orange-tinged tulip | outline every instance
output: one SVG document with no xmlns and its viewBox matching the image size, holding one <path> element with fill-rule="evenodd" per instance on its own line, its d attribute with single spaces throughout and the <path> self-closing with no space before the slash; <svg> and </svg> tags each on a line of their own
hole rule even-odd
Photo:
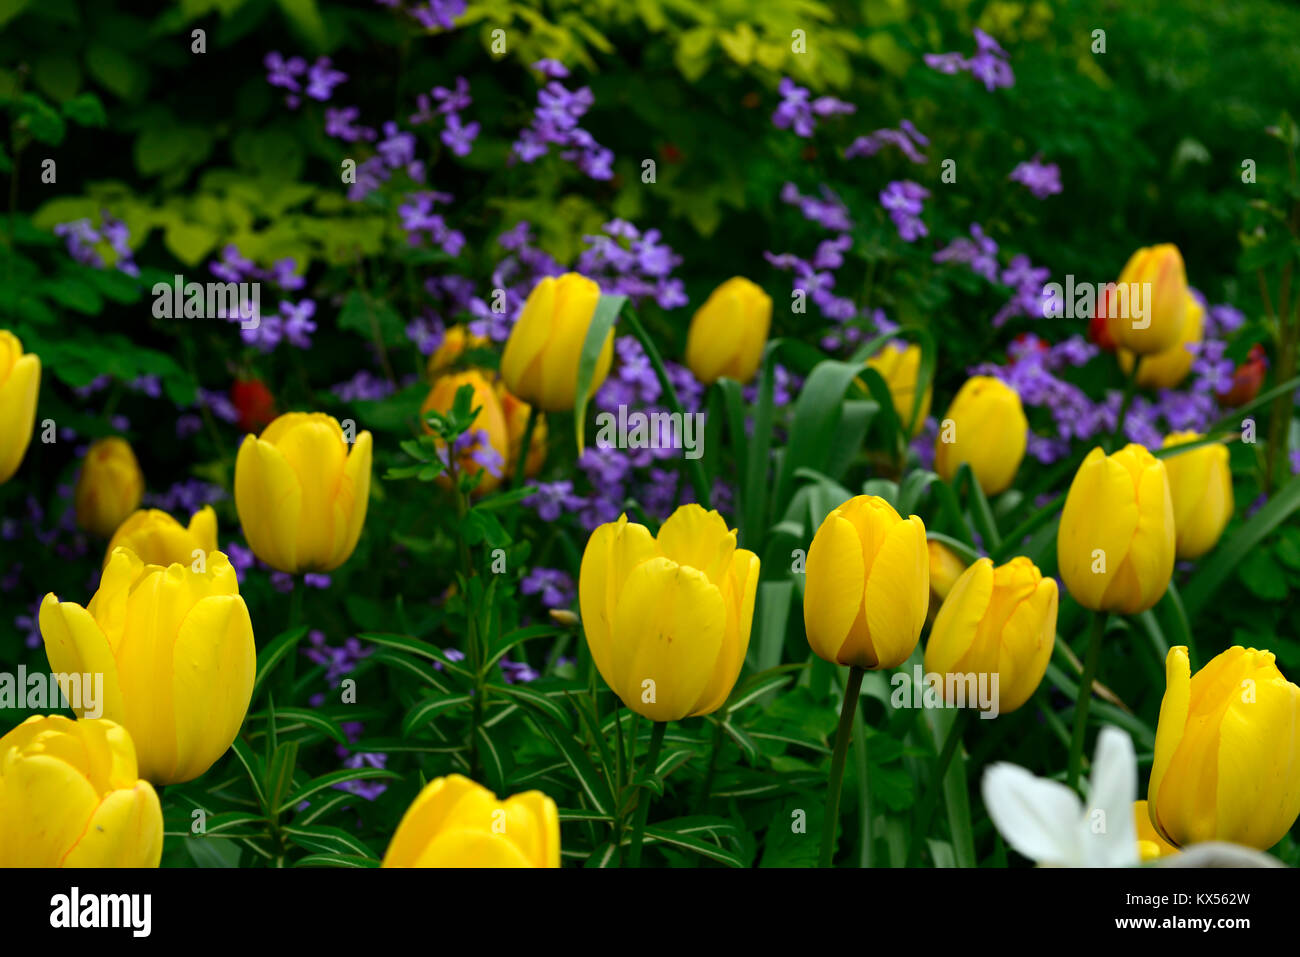
<svg viewBox="0 0 1300 957">
<path fill-rule="evenodd" d="M 278 417 L 259 436 L 247 435 L 239 449 L 235 473 L 235 501 L 244 535 L 256 557 L 282 572 L 329 572 L 349 559 L 361 534 L 369 501 L 373 439 L 367 430 L 357 434 L 351 444 L 337 420 L 325 414 L 291 412 Z"/>
<path fill-rule="evenodd" d="M 558 278 L 544 277 L 531 292 L 507 341 L 501 360 L 500 371 L 509 391 L 526 402 L 548 412 L 568 411 L 575 407 L 578 368 L 584 343 L 600 297 L 600 290 L 595 282 L 576 273 L 567 273 Z M 588 398 L 595 393 L 607 375 L 612 361 L 614 332 L 611 328 L 599 354 Z"/>
<path fill-rule="evenodd" d="M 557 806 L 552 799 L 539 791 L 528 791 L 499 802 L 488 789 L 458 774 L 435 779 L 425 786 L 403 816 L 381 864 L 386 868 L 558 868 L 560 864 L 560 838 Z"/>
<path fill-rule="evenodd" d="M 1175 528 L 1173 506 L 1165 465 L 1141 445 L 1131 444 L 1108 457 L 1100 447 L 1093 449 L 1080 466 L 1069 489 L 1059 525 L 1057 547 L 1059 572 L 1069 593 L 1082 605 L 1092 610 L 1137 614 L 1155 605 L 1163 595 L 1171 577 L 1175 555 Z"/>
<path fill-rule="evenodd" d="M 1184 560 L 1198 558 L 1214 547 L 1234 512 L 1234 499 L 1227 446 L 1215 443 L 1164 458 L 1172 498 L 1176 540 L 1176 557 Z M 1198 432 L 1172 432 L 1163 443 L 1166 448 L 1198 440 L 1202 437 Z"/>
<path fill-rule="evenodd" d="M 522 453 L 522 444 L 531 408 L 528 404 L 509 393 L 502 383 L 498 383 L 496 389 L 506 424 L 509 440 L 508 474 L 514 475 L 515 464 Z M 529 478 L 537 475 L 545 461 L 548 431 L 545 414 L 539 414 L 530 441 L 525 473 Z"/>
<path fill-rule="evenodd" d="M 827 661 L 869 669 L 889 669 L 903 663 L 916 647 L 929 605 L 929 560 L 924 524 L 915 514 L 904 520 L 883 497 L 861 495 L 848 500 L 828 515 L 814 536 L 805 565 L 804 615 L 807 638 L 814 652 Z"/>
<path fill-rule="evenodd" d="M 138 778 L 136 753 L 130 736 L 122 726 L 105 719 L 75 721 L 59 716 L 32 716 L 0 739 L 0 867 L 81 868 L 158 867 L 163 849 L 163 820 L 159 800 L 151 784 Z"/>
<path fill-rule="evenodd" d="M 432 410 L 444 413 L 450 412 L 454 404 L 456 393 L 465 385 L 474 389 L 470 409 L 479 409 L 469 430 L 477 436 L 466 444 L 456 457 L 457 470 L 469 476 L 483 475 L 475 491 L 479 494 L 490 492 L 498 486 L 507 473 L 511 444 L 507 424 L 496 389 L 484 374 L 478 370 L 468 370 L 438 378 L 421 407 L 422 415 Z M 484 461 L 492 461 L 491 467 L 485 466 Z"/>
<path fill-rule="evenodd" d="M 743 383 L 752 379 L 758 368 L 769 331 L 772 309 L 771 299 L 760 287 L 744 277 L 733 277 L 715 288 L 705 302 L 694 314 L 688 332 L 686 351 L 686 364 L 701 383 L 709 385 L 723 376 Z"/>
<path fill-rule="evenodd" d="M 625 515 L 594 530 L 582 557 L 579 591 L 582 621 L 594 662 L 602 677 L 627 707 L 654 721 L 664 722 L 712 713 L 726 701 L 741 670 L 748 649 L 760 564 L 756 554 L 736 547 L 736 535 L 717 512 L 692 504 L 677 508 L 654 537 L 644 526 L 628 522 Z"/>
<path fill-rule="evenodd" d="M 429 357 L 427 364 L 427 372 L 431 380 L 435 380 L 444 372 L 453 366 L 464 354 L 467 350 L 484 348 L 490 346 L 490 341 L 487 337 L 473 335 L 464 324 L 458 324 L 447 329 L 439 346 Z"/>
<path fill-rule="evenodd" d="M 24 353 L 21 341 L 9 331 L 0 329 L 0 484 L 9 480 L 20 466 L 32 436 L 40 382 L 41 366 L 39 358 L 35 354 Z"/>
<path fill-rule="evenodd" d="M 1027 447 L 1028 425 L 1019 396 L 1010 386 L 993 377 L 976 376 L 967 380 L 959 390 L 940 425 L 935 446 L 935 471 L 946 481 L 952 481 L 962 463 L 968 463 L 985 494 L 991 496 L 1001 492 L 1011 485 Z"/>
<path fill-rule="evenodd" d="M 1150 821 L 1158 832 L 1179 847 L 1206 841 L 1225 841 L 1265 850 L 1279 841 L 1292 827 L 1300 813 L 1300 688 L 1283 677 L 1271 652 L 1234 646 L 1218 655 L 1192 677 L 1186 647 L 1172 647 L 1166 661 L 1167 688 L 1160 709 L 1148 794 Z"/>
<path fill-rule="evenodd" d="M 192 515 L 188 527 L 183 526 L 169 514 L 158 509 L 138 510 L 121 524 L 111 539 L 103 560 L 105 567 L 117 547 L 126 547 L 137 554 L 145 564 L 167 566 L 173 563 L 190 564 L 217 550 L 217 521 L 215 512 L 211 506 L 205 506 Z"/>
</svg>

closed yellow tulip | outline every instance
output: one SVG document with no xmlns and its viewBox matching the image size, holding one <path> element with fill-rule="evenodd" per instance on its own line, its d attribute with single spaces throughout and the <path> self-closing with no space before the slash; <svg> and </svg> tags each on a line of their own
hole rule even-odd
<svg viewBox="0 0 1300 957">
<path fill-rule="evenodd" d="M 1188 290 L 1184 263 L 1177 246 L 1170 243 L 1137 249 L 1122 271 L 1117 283 L 1131 290 L 1137 284 L 1137 302 L 1129 295 L 1127 316 L 1119 315 L 1119 292 L 1112 292 L 1107 300 L 1108 326 L 1117 346 L 1142 356 L 1156 355 L 1175 347 L 1181 340 L 1187 310 Z M 1148 283 L 1150 287 L 1149 313 L 1140 318 L 1136 315 L 1138 303 L 1145 301 L 1143 290 Z"/>
<path fill-rule="evenodd" d="M 59 716 L 32 716 L 0 739 L 0 867 L 58 868 L 151 868 L 159 866 L 163 845 L 163 819 L 158 795 L 148 781 L 138 779 L 136 755 L 130 735 L 120 725 L 105 719 L 75 721 Z"/>
<path fill-rule="evenodd" d="M 39 358 L 35 354 L 24 353 L 21 341 L 9 331 L 0 329 L 0 484 L 9 480 L 20 466 L 32 436 L 39 390 L 41 367 Z"/>
<path fill-rule="evenodd" d="M 967 565 L 956 553 L 938 541 L 927 540 L 930 579 L 931 611 L 935 611 L 946 598 L 959 577 L 966 571 Z"/>
<path fill-rule="evenodd" d="M 1265 850 L 1281 840 L 1300 815 L 1300 688 L 1283 677 L 1271 652 L 1235 646 L 1221 653 L 1192 677 L 1186 647 L 1172 647 L 1166 661 L 1167 688 L 1160 709 L 1148 795 L 1151 825 L 1170 842 L 1181 847 L 1204 841 L 1225 841 Z"/>
<path fill-rule="evenodd" d="M 94 442 L 89 448 L 84 458 L 75 488 L 74 501 L 77 522 L 83 529 L 102 538 L 110 538 L 121 524 L 138 508 L 143 497 L 145 480 L 130 444 L 120 437 L 110 437 Z"/>
<path fill-rule="evenodd" d="M 1172 499 L 1176 541 L 1176 557 L 1185 560 L 1200 557 L 1215 546 L 1234 511 L 1234 499 L 1227 446 L 1215 443 L 1164 458 Z M 1199 432 L 1172 432 L 1163 442 L 1165 448 L 1201 439 Z"/>
<path fill-rule="evenodd" d="M 1039 687 L 1054 646 L 1058 606 L 1058 592 L 1055 580 L 1044 576 L 1028 558 L 1017 557 L 995 569 L 990 558 L 980 558 L 960 576 L 938 612 L 925 650 L 924 665 L 926 673 L 997 676 L 998 714 L 1014 711 L 1025 703 Z"/>
<path fill-rule="evenodd" d="M 686 364 L 699 381 L 708 386 L 723 376 L 744 383 L 752 379 L 758 368 L 769 332 L 772 310 L 772 300 L 760 287 L 744 277 L 733 277 L 715 288 L 702 306 L 695 312 L 689 328 L 686 349 Z"/>
<path fill-rule="evenodd" d="M 1164 351 L 1144 357 L 1138 368 L 1136 382 L 1139 387 L 1154 389 L 1174 389 L 1187 377 L 1195 358 L 1188 346 L 1199 344 L 1203 338 L 1204 318 L 1204 309 L 1198 301 L 1188 293 L 1187 297 L 1185 318 L 1180 339 L 1175 345 Z M 1130 373 L 1134 362 L 1134 353 L 1122 348 L 1117 348 L 1117 356 L 1121 369 L 1126 376 Z"/>
<path fill-rule="evenodd" d="M 986 496 L 998 494 L 1011 485 L 1027 448 L 1028 425 L 1019 396 L 1010 386 L 993 377 L 976 376 L 967 380 L 959 390 L 940 425 L 935 447 L 935 471 L 946 481 L 951 481 L 963 463 L 968 463 Z"/>
<path fill-rule="evenodd" d="M 539 791 L 528 791 L 500 801 L 486 788 L 457 773 L 428 782 L 405 813 L 382 860 L 384 868 L 558 868 L 560 864 L 560 838 L 557 806 L 552 799 Z"/>
<path fill-rule="evenodd" d="M 497 383 L 496 391 L 504 418 L 509 439 L 508 474 L 513 474 L 520 454 L 531 406 L 513 395 L 504 387 L 504 383 Z M 534 477 L 540 470 L 546 458 L 547 426 L 545 414 L 539 414 L 531 437 L 525 471 L 525 476 Z"/>
<path fill-rule="evenodd" d="M 1152 825 L 1147 800 L 1134 801 L 1134 814 L 1136 821 L 1139 857 L 1143 863 L 1178 853 L 1178 849 L 1169 843 Z"/>
<path fill-rule="evenodd" d="M 805 571 L 804 618 L 807 637 L 813 651 L 827 661 L 869 669 L 893 668 L 905 661 L 916 647 L 929 605 L 929 559 L 924 524 L 915 514 L 903 520 L 889 503 L 877 496 L 858 495 L 831 511 L 815 534 L 807 556 Z"/>
<path fill-rule="evenodd" d="M 215 512 L 211 506 L 205 506 L 192 515 L 188 527 L 183 526 L 169 514 L 158 509 L 138 510 L 122 523 L 114 534 L 105 553 L 103 564 L 106 566 L 116 548 L 125 547 L 134 552 L 145 564 L 167 566 L 173 563 L 193 564 L 198 556 L 194 553 L 201 552 L 204 557 L 217 549 L 217 521 Z"/>
<path fill-rule="evenodd" d="M 1108 457 L 1100 447 L 1093 449 L 1080 466 L 1069 489 L 1059 525 L 1057 547 L 1059 573 L 1068 591 L 1081 605 L 1092 610 L 1136 614 L 1151 608 L 1163 596 L 1171 577 L 1175 555 L 1175 527 L 1172 501 L 1165 465 L 1141 445 L 1131 444 Z"/>
<path fill-rule="evenodd" d="M 911 438 L 921 431 L 929 413 L 932 397 L 932 386 L 928 384 L 913 422 L 912 417 L 922 352 L 919 346 L 913 344 L 901 349 L 889 342 L 886 346 L 866 361 L 866 365 L 879 373 L 889 387 L 893 407 L 902 428 L 906 428 L 908 423 L 912 421 Z"/>
<path fill-rule="evenodd" d="M 599 287 L 595 282 L 576 273 L 567 273 L 558 278 L 545 277 L 532 290 L 510 334 L 502 355 L 500 370 L 510 392 L 531 405 L 550 412 L 571 410 L 575 407 L 578 367 L 583 347 L 600 295 Z M 588 398 L 599 388 L 608 373 L 613 357 L 613 332 L 611 328 L 599 354 Z"/>
<path fill-rule="evenodd" d="M 627 707 L 654 721 L 664 722 L 711 713 L 726 701 L 743 665 L 749 642 L 760 564 L 756 554 L 736 547 L 736 535 L 717 512 L 692 504 L 678 508 L 654 536 L 644 526 L 628 522 L 625 516 L 596 528 L 589 540 L 581 562 L 579 591 L 582 619 L 592 657 L 602 677 Z"/>
<path fill-rule="evenodd" d="M 45 595 L 38 620 L 52 672 L 103 674 L 103 715 L 127 728 L 135 745 L 141 776 L 157 784 L 181 783 L 198 777 L 223 755 L 234 740 L 250 703 L 256 666 L 254 636 L 247 608 L 239 594 L 235 571 L 221 551 L 210 552 L 201 573 L 187 565 L 149 566 L 127 548 L 118 548 L 103 571 L 100 586 L 86 607 Z"/>
<path fill-rule="evenodd" d="M 369 498 L 373 439 L 368 431 L 361 432 L 350 445 L 336 419 L 321 413 L 295 413 L 280 415 L 258 437 L 247 434 L 238 452 L 235 474 L 235 503 L 246 540 L 257 557 L 274 568 L 289 573 L 330 571 L 344 563 L 352 554 L 363 528 Z"/>
<path fill-rule="evenodd" d="M 439 346 L 429 357 L 427 363 L 427 372 L 431 380 L 435 380 L 441 374 L 457 363 L 468 349 L 482 349 L 490 346 L 490 340 L 486 337 L 473 335 L 464 324 L 458 324 L 447 329 Z"/>
<path fill-rule="evenodd" d="M 471 369 L 463 372 L 445 375 L 435 382 L 421 408 L 421 414 L 431 411 L 446 413 L 452 409 L 456 394 L 462 387 L 469 386 L 474 390 L 470 407 L 479 409 L 469 431 L 479 433 L 477 438 L 468 442 L 456 457 L 457 470 L 469 476 L 483 474 L 475 490 L 479 494 L 493 491 L 505 476 L 510 454 L 510 439 L 504 414 L 496 390 L 481 371 Z M 483 461 L 492 461 L 491 469 L 485 466 Z"/>
</svg>

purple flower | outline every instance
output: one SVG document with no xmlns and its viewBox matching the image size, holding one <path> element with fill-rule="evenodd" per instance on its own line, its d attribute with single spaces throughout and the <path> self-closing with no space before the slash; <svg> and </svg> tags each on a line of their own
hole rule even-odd
<svg viewBox="0 0 1300 957">
<path fill-rule="evenodd" d="M 920 218 L 923 200 L 930 195 L 928 190 L 913 181 L 892 181 L 879 194 L 881 204 L 889 213 L 897 228 L 901 238 L 907 242 L 912 242 L 919 238 L 928 234 L 928 229 Z"/>
<path fill-rule="evenodd" d="M 815 117 L 854 113 L 857 106 L 830 96 L 823 96 L 813 100 L 808 90 L 799 86 L 789 77 L 783 77 L 778 86 L 778 91 L 782 99 L 772 116 L 772 122 L 779 129 L 793 129 L 796 135 L 805 138 L 811 137 L 816 125 Z"/>
<path fill-rule="evenodd" d="M 287 60 L 277 51 L 273 51 L 266 54 L 263 62 L 268 72 L 267 81 L 270 85 L 279 87 L 295 92 L 301 90 L 297 78 L 307 71 L 306 61 L 300 57 L 292 57 Z"/>
<path fill-rule="evenodd" d="M 350 106 L 341 108 L 327 107 L 325 111 L 325 129 L 326 135 L 348 142 L 355 142 L 362 139 L 373 140 L 376 135 L 374 130 L 366 127 L 355 125 L 360 115 L 360 107 Z"/>
<path fill-rule="evenodd" d="M 1038 155 L 1030 160 L 1018 164 L 1008 177 L 1011 181 L 1020 183 L 1028 188 L 1035 198 L 1040 199 L 1062 192 L 1059 166 L 1055 164 L 1042 164 Z"/>
<path fill-rule="evenodd" d="M 574 597 L 574 587 L 572 577 L 563 570 L 538 567 L 531 570 L 521 583 L 521 591 L 527 595 L 540 594 L 543 605 L 549 609 L 567 607 L 572 604 Z"/>
<path fill-rule="evenodd" d="M 283 318 L 283 335 L 295 348 L 306 349 L 311 347 L 310 335 L 316 331 L 317 326 L 312 320 L 316 307 L 314 300 L 306 299 L 296 304 L 286 301 L 281 301 L 278 307 Z"/>
<path fill-rule="evenodd" d="M 471 152 L 472 144 L 478 135 L 481 125 L 476 121 L 463 126 L 458 114 L 453 113 L 448 115 L 445 127 L 440 136 L 441 140 L 456 156 L 465 156 Z"/>
<path fill-rule="evenodd" d="M 308 73 L 306 95 L 318 101 L 328 101 L 334 88 L 348 79 L 347 75 L 333 68 L 331 58 L 322 55 L 311 67 Z"/>
<path fill-rule="evenodd" d="M 926 157 L 917 149 L 918 145 L 927 145 L 928 141 L 908 120 L 902 120 L 899 130 L 886 128 L 877 130 L 867 135 L 856 138 L 845 151 L 845 158 L 850 159 L 860 156 L 871 156 L 887 145 L 894 145 L 912 162 L 922 164 L 926 162 Z"/>
<path fill-rule="evenodd" d="M 573 484 L 568 479 L 549 483 L 537 483 L 535 492 L 524 499 L 524 503 L 537 511 L 539 518 L 548 523 L 558 520 L 563 513 L 574 510 L 579 506 L 581 500 L 573 494 Z"/>
</svg>

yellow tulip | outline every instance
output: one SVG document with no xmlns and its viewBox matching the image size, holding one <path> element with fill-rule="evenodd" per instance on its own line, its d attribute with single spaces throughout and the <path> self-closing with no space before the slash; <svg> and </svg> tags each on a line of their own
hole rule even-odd
<svg viewBox="0 0 1300 957">
<path fill-rule="evenodd" d="M 600 295 L 599 287 L 595 282 L 576 273 L 567 273 L 557 278 L 545 277 L 532 290 L 508 339 L 499 365 L 509 392 L 546 412 L 570 411 L 575 407 L 578 367 L 583 347 Z M 613 332 L 611 328 L 599 354 L 588 398 L 596 392 L 608 373 L 613 357 Z"/>
<path fill-rule="evenodd" d="M 929 564 L 925 528 L 920 518 L 914 515 L 905 520 L 881 497 L 862 495 L 849 500 L 830 512 L 816 533 L 807 555 L 805 573 L 804 616 L 807 638 L 813 651 L 827 661 L 869 669 L 893 668 L 905 661 L 916 647 L 929 605 Z"/>
<path fill-rule="evenodd" d="M 9 331 L 0 329 L 0 484 L 9 480 L 20 466 L 32 436 L 40 382 L 41 366 L 39 357 L 33 354 L 24 354 L 21 341 Z"/>
<path fill-rule="evenodd" d="M 1057 547 L 1059 573 L 1068 591 L 1081 605 L 1092 610 L 1136 614 L 1152 607 L 1163 596 L 1171 577 L 1175 555 L 1175 525 L 1172 501 L 1165 465 L 1141 445 L 1131 444 L 1108 457 L 1100 447 L 1093 449 L 1080 466 L 1069 489 L 1059 525 Z"/>
<path fill-rule="evenodd" d="M 967 569 L 966 563 L 948 547 L 937 541 L 928 540 L 927 545 L 929 564 L 931 605 L 931 610 L 935 612 L 947 597 L 956 581 Z"/>
<path fill-rule="evenodd" d="M 1138 249 L 1130 258 L 1121 273 L 1116 285 L 1125 287 L 1128 298 L 1127 316 L 1121 314 L 1118 289 L 1109 293 L 1105 307 L 1109 318 L 1108 326 L 1117 346 L 1143 356 L 1152 356 L 1173 348 L 1181 341 L 1189 297 L 1184 263 L 1177 246 L 1170 243 Z M 1138 304 L 1144 302 L 1149 306 L 1148 314 L 1138 317 Z M 1149 283 L 1150 299 L 1143 292 Z M 1136 299 L 1131 293 L 1135 287 L 1137 291 Z"/>
<path fill-rule="evenodd" d="M 504 383 L 498 383 L 496 390 L 504 418 L 509 439 L 508 474 L 513 474 L 522 448 L 523 438 L 531 408 L 529 404 L 514 396 L 504 387 Z M 534 477 L 540 470 L 546 458 L 547 426 L 545 414 L 539 414 L 531 437 L 525 471 L 525 476 Z"/>
<path fill-rule="evenodd" d="M 580 607 L 588 644 L 599 673 L 627 707 L 654 721 L 664 722 L 711 713 L 726 701 L 743 665 L 749 642 L 760 562 L 754 553 L 736 547 L 736 535 L 717 512 L 692 504 L 679 507 L 660 528 L 657 539 L 642 525 L 627 522 L 626 516 L 597 527 L 587 543 L 580 569 Z"/>
<path fill-rule="evenodd" d="M 1300 814 L 1300 690 L 1282 676 L 1271 652 L 1234 646 L 1215 657 L 1192 677 L 1186 647 L 1172 647 L 1166 661 L 1167 688 L 1161 704 L 1148 795 L 1151 824 L 1177 847 L 1210 840 L 1230 842 L 1264 850 L 1275 844 L 1288 832 Z"/>
<path fill-rule="evenodd" d="M 103 571 L 100 586 L 86 607 L 45 595 L 38 619 L 52 672 L 104 675 L 102 714 L 126 728 L 134 742 L 142 776 L 156 784 L 181 783 L 198 777 L 226 752 L 238 732 L 251 698 L 256 662 L 254 638 L 248 611 L 239 594 L 235 571 L 221 551 L 209 553 L 203 571 L 195 572 L 190 565 L 146 566 L 134 552 L 119 547 Z"/>
<path fill-rule="evenodd" d="M 1176 554 L 1178 559 L 1194 559 L 1206 553 L 1215 546 L 1234 511 L 1234 499 L 1228 449 L 1224 445 L 1215 443 L 1164 458 L 1171 493 L 1176 537 Z M 1164 448 L 1202 439 L 1198 432 L 1173 432 L 1163 441 Z"/>
<path fill-rule="evenodd" d="M 463 372 L 445 375 L 435 382 L 421 408 L 422 415 L 432 410 L 445 413 L 452 409 L 456 393 L 467 384 L 474 390 L 470 408 L 479 410 L 469 430 L 481 434 L 459 452 L 456 458 L 456 466 L 459 471 L 470 476 L 483 474 L 475 490 L 480 495 L 496 488 L 506 474 L 511 446 L 506 420 L 496 390 L 481 371 L 471 369 Z M 496 459 L 493 468 L 487 468 L 474 457 Z"/>
<path fill-rule="evenodd" d="M 103 560 L 105 567 L 117 547 L 125 547 L 134 552 L 145 564 L 167 566 L 173 563 L 190 565 L 199 557 L 195 552 L 201 552 L 204 556 L 217 550 L 217 518 L 212 506 L 205 506 L 192 515 L 188 528 L 183 526 L 169 514 L 158 509 L 138 510 L 121 524 L 111 539 Z"/>
<path fill-rule="evenodd" d="M 889 387 L 893 407 L 902 428 L 906 428 L 909 421 L 914 423 L 909 435 L 914 438 L 921 430 L 929 413 L 932 396 L 932 386 L 928 384 L 913 422 L 913 408 L 922 352 L 919 346 L 913 344 L 901 349 L 890 343 L 866 361 L 866 365 L 879 373 Z"/>
<path fill-rule="evenodd" d="M 131 446 L 119 437 L 110 437 L 94 442 L 89 448 L 82 463 L 74 494 L 75 512 L 78 524 L 87 531 L 102 538 L 110 538 L 126 518 L 139 507 L 143 496 L 145 480 Z"/>
<path fill-rule="evenodd" d="M 701 383 L 710 385 L 719 378 L 725 377 L 744 383 L 752 379 L 758 368 L 769 332 L 772 309 L 771 299 L 760 287 L 744 277 L 733 277 L 715 288 L 706 301 L 694 314 L 689 328 L 686 349 L 686 364 Z"/>
<path fill-rule="evenodd" d="M 138 779 L 136 755 L 130 734 L 112 720 L 72 720 L 59 716 L 32 716 L 0 739 L 0 867 L 151 868 L 159 866 L 163 845 L 163 819 L 158 795 L 147 781 Z"/>
<path fill-rule="evenodd" d="M 1139 857 L 1141 861 L 1145 862 L 1178 853 L 1178 849 L 1167 842 L 1152 825 L 1147 800 L 1134 801 L 1134 814 L 1136 821 Z"/>
<path fill-rule="evenodd" d="M 1195 358 L 1187 346 L 1199 344 L 1203 338 L 1204 308 L 1189 292 L 1187 296 L 1185 318 L 1180 340 L 1167 350 L 1146 356 L 1138 367 L 1136 383 L 1139 387 L 1154 389 L 1174 389 L 1187 377 Z M 1117 358 L 1122 371 L 1126 376 L 1130 374 L 1134 361 L 1134 353 L 1122 348 L 1117 348 Z"/>
<path fill-rule="evenodd" d="M 458 324 L 447 329 L 439 346 L 429 357 L 427 364 L 427 372 L 431 380 L 435 380 L 441 374 L 454 365 L 468 349 L 480 349 L 490 346 L 490 340 L 486 337 L 472 335 L 464 324 Z"/>
<path fill-rule="evenodd" d="M 998 494 L 1011 485 L 1027 447 L 1028 425 L 1019 396 L 1012 388 L 996 378 L 976 376 L 967 380 L 959 390 L 940 425 L 935 447 L 935 471 L 946 481 L 951 481 L 962 463 L 968 463 L 986 496 Z"/>
<path fill-rule="evenodd" d="M 560 864 L 560 837 L 557 807 L 552 799 L 536 789 L 499 801 L 489 790 L 458 773 L 429 782 L 406 811 L 383 858 L 383 868 L 558 868 Z"/>
<path fill-rule="evenodd" d="M 1037 691 L 1054 647 L 1059 595 L 1054 578 L 1045 578 L 1028 558 L 1017 557 L 995 569 L 990 558 L 980 558 L 959 577 L 937 615 L 924 653 L 925 672 L 941 675 L 996 675 L 997 714 L 1010 712 L 1020 707 Z"/>
<path fill-rule="evenodd" d="M 238 452 L 235 474 L 235 503 L 245 537 L 257 558 L 283 572 L 327 572 L 343 564 L 350 557 L 362 532 L 369 499 L 372 453 L 372 434 L 363 430 L 350 445 L 336 419 L 321 413 L 287 413 L 276 418 L 258 437 L 247 434 Z"/>
</svg>

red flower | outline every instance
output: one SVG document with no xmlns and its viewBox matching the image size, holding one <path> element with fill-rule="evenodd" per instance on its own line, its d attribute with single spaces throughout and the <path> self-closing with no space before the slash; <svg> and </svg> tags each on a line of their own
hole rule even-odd
<svg viewBox="0 0 1300 957">
<path fill-rule="evenodd" d="M 238 426 L 244 432 L 259 432 L 276 417 L 274 397 L 269 390 L 259 379 L 238 379 L 230 387 L 230 398 L 239 415 Z"/>
<path fill-rule="evenodd" d="M 1267 366 L 1267 359 L 1264 348 L 1259 344 L 1255 344 L 1251 349 L 1245 361 L 1239 364 L 1233 373 L 1233 384 L 1229 391 L 1218 395 L 1219 403 L 1225 407 L 1235 407 L 1248 403 L 1256 397 L 1263 382 Z"/>
</svg>

